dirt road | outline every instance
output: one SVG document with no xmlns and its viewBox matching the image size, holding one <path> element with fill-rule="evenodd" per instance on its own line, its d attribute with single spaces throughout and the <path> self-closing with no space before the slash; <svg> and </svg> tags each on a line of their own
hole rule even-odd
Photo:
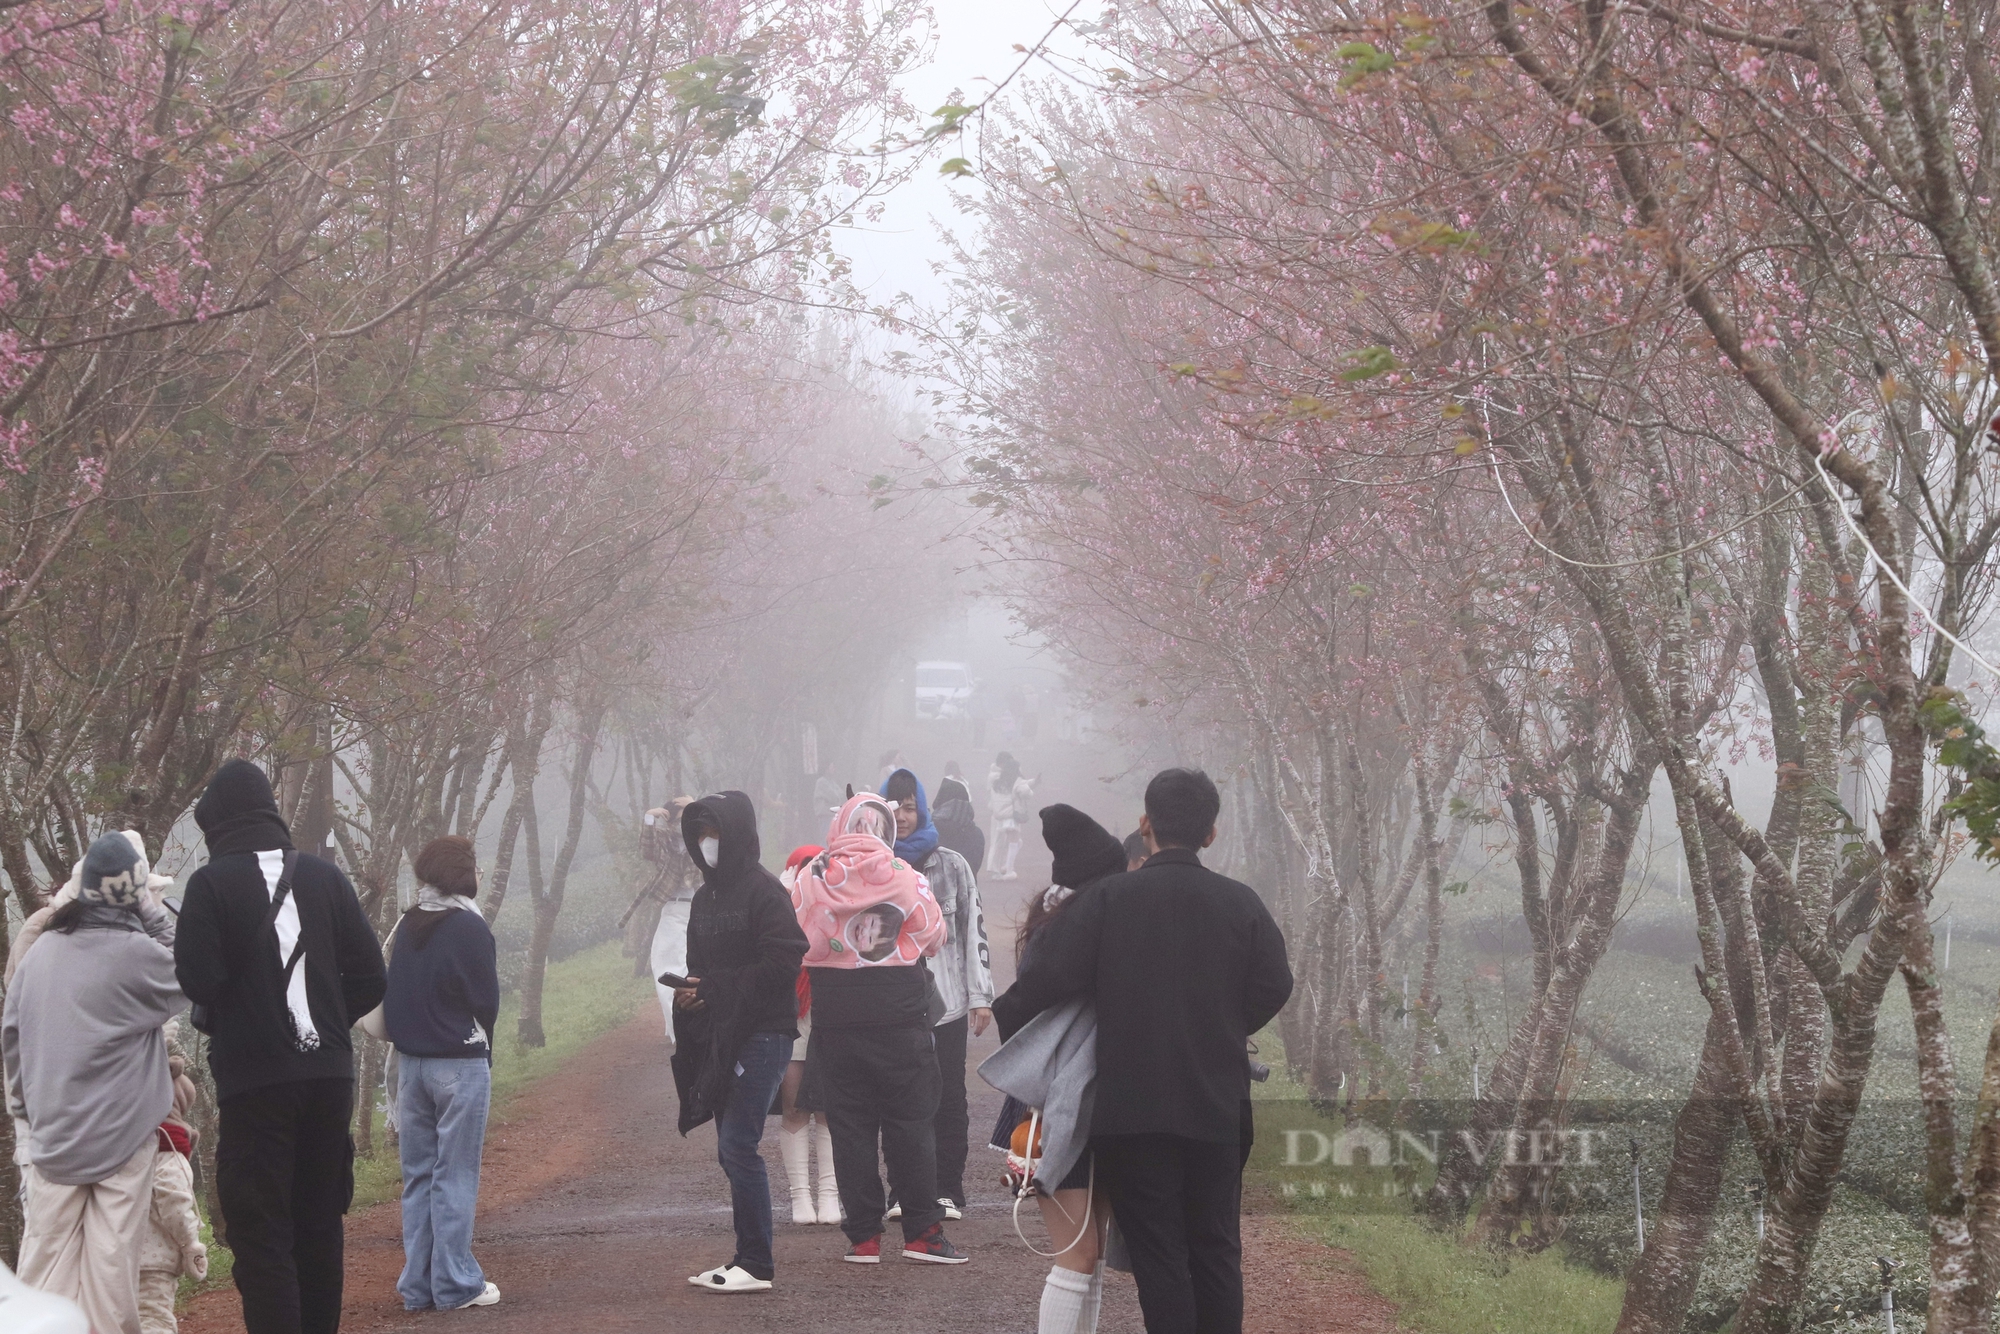
<svg viewBox="0 0 2000 1334">
<path fill-rule="evenodd" d="M 393 1289 L 402 1261 L 395 1204 L 363 1211 L 349 1222 L 347 1296 L 342 1329 L 363 1332 L 475 1327 L 483 1334 L 640 1331 L 692 1334 L 974 1331 L 984 1334 L 1032 1330 L 1046 1263 L 1027 1253 L 1012 1231 L 991 1171 L 972 1176 L 973 1208 L 952 1233 L 976 1258 L 954 1269 L 887 1259 L 875 1268 L 845 1264 L 839 1229 L 777 1224 L 778 1287 L 769 1294 L 716 1297 L 688 1287 L 686 1276 L 727 1259 L 733 1243 L 725 1182 L 714 1160 L 714 1131 L 703 1127 L 684 1140 L 674 1130 L 676 1107 L 656 1015 L 646 1012 L 586 1050 L 560 1074 L 522 1096 L 488 1141 L 476 1254 L 505 1297 L 498 1307 L 459 1313 L 404 1313 Z M 1352 1276 L 1286 1235 L 1278 1220 L 1245 1220 L 1254 1331 L 1389 1331 L 1388 1309 Z M 242 1328 L 233 1289 L 205 1294 L 182 1321 L 189 1334 L 237 1334 Z M 1142 1328 L 1130 1279 L 1114 1274 L 1108 1282 L 1101 1328 L 1111 1334 Z M 975 1102 L 974 1123 L 990 1125 L 995 1109 L 990 1095 Z M 991 1166 L 988 1156 L 975 1148 L 974 1166 Z"/>
</svg>

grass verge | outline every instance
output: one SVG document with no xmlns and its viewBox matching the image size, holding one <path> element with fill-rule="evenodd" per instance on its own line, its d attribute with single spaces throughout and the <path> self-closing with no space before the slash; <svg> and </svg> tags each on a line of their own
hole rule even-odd
<svg viewBox="0 0 2000 1334">
<path fill-rule="evenodd" d="M 1283 1166 L 1281 1157 L 1286 1126 L 1312 1126 L 1333 1134 L 1347 1123 L 1308 1109 L 1307 1091 L 1287 1078 L 1282 1042 L 1274 1027 L 1256 1035 L 1261 1059 L 1275 1067 L 1271 1080 L 1252 1086 L 1259 1107 L 1258 1150 L 1251 1163 L 1250 1178 L 1308 1239 L 1348 1252 L 1373 1289 L 1398 1308 L 1399 1327 L 1422 1334 L 1601 1334 L 1615 1327 L 1623 1299 L 1624 1283 L 1564 1257 L 1560 1246 L 1541 1253 L 1507 1252 L 1466 1244 L 1458 1237 L 1433 1230 L 1407 1210 L 1382 1200 L 1368 1208 L 1368 1195 L 1347 1199 L 1332 1189 L 1316 1196 L 1301 1188 L 1319 1177 Z M 1398 1182 L 1405 1193 L 1417 1181 Z"/>
<path fill-rule="evenodd" d="M 1296 1221 L 1309 1237 L 1352 1254 L 1372 1287 L 1398 1308 L 1400 1325 L 1423 1334 L 1602 1334 L 1616 1325 L 1623 1294 L 1623 1283 L 1567 1263 L 1555 1252 L 1507 1255 L 1467 1245 L 1431 1230 L 1414 1217 L 1391 1214 L 1322 1214 L 1301 1212 Z"/>
</svg>

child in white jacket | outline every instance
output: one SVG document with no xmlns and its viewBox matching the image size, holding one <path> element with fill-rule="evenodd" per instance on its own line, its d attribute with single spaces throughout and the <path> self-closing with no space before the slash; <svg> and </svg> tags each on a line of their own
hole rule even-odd
<svg viewBox="0 0 2000 1334">
<path fill-rule="evenodd" d="M 196 1209 L 191 1158 L 193 1135 L 188 1122 L 197 1091 L 185 1072 L 185 1059 L 177 1054 L 169 1057 L 174 1086 L 174 1111 L 159 1129 L 159 1146 L 154 1159 L 149 1224 L 141 1242 L 139 1295 L 142 1334 L 178 1334 L 175 1305 L 180 1277 L 184 1274 L 200 1279 L 207 1275 L 207 1252 L 199 1239 L 199 1217 Z"/>
</svg>

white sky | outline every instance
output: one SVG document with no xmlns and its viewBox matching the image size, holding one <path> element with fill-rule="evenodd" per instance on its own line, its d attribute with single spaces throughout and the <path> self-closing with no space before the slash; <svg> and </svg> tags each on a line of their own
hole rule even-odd
<svg viewBox="0 0 2000 1334">
<path fill-rule="evenodd" d="M 940 177 L 937 164 L 960 153 L 949 142 L 888 198 L 882 220 L 835 233 L 835 246 L 853 262 L 853 279 L 874 303 L 888 304 L 898 292 L 909 292 L 922 304 L 935 305 L 944 288 L 930 267 L 949 258 L 937 238 L 936 221 L 963 232 L 965 219 L 956 212 L 951 198 L 980 189 L 973 179 Z M 936 38 L 933 60 L 904 79 L 905 93 L 929 123 L 931 111 L 951 101 L 956 88 L 964 105 L 975 105 L 1023 60 L 1013 46 L 1033 47 L 1068 4 L 1068 0 L 935 0 Z M 1074 17 L 1095 19 L 1101 7 L 1098 0 L 1086 0 Z M 1065 33 L 1069 40 L 1052 43 L 1059 49 L 1076 51 L 1077 39 Z M 1046 67 L 1033 66 L 1020 78 L 1032 79 Z"/>
</svg>

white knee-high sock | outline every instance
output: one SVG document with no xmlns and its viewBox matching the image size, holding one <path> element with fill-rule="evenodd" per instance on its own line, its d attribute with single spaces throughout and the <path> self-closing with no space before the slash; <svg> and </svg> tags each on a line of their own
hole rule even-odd
<svg viewBox="0 0 2000 1334">
<path fill-rule="evenodd" d="M 816 1113 L 816 1123 L 813 1130 L 813 1141 L 818 1158 L 818 1186 L 817 1221 L 821 1224 L 837 1224 L 843 1221 L 833 1157 L 833 1140 L 824 1112 Z"/>
<path fill-rule="evenodd" d="M 1090 1288 L 1090 1276 L 1053 1266 L 1046 1279 L 1039 1310 L 1038 1334 L 1075 1334 Z"/>
<path fill-rule="evenodd" d="M 781 1125 L 779 1139 L 790 1192 L 794 1223 L 809 1224 L 817 1221 L 810 1170 L 810 1126 L 802 1126 L 795 1130 L 784 1129 Z"/>
<path fill-rule="evenodd" d="M 1104 1262 L 1100 1258 L 1088 1280 L 1088 1288 L 1080 1307 L 1074 1334 L 1096 1334 L 1100 1314 L 1105 1268 Z"/>
</svg>

